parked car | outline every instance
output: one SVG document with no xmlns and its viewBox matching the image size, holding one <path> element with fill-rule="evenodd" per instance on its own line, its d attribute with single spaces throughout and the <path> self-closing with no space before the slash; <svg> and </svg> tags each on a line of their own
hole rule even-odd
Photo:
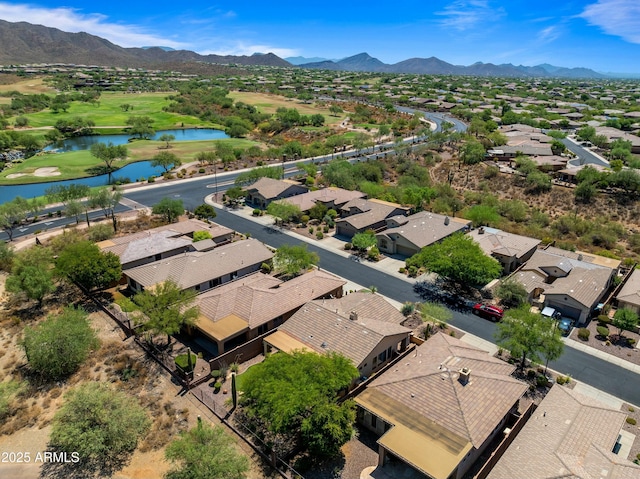
<svg viewBox="0 0 640 479">
<path fill-rule="evenodd" d="M 496 306 L 480 303 L 476 303 L 473 307 L 472 313 L 486 319 L 496 322 L 502 319 L 504 314 L 504 310 Z"/>
<path fill-rule="evenodd" d="M 574 324 L 572 320 L 567 318 L 561 318 L 558 322 L 558 328 L 561 332 L 563 336 L 568 336 L 573 328 Z"/>
</svg>

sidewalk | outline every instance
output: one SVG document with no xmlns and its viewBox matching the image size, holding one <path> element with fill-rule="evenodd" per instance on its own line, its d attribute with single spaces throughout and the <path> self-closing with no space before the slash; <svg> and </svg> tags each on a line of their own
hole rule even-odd
<svg viewBox="0 0 640 479">
<path fill-rule="evenodd" d="M 634 364 L 607 353 L 585 345 L 569 338 L 562 338 L 566 345 L 601 359 L 640 375 L 640 366 Z M 343 249 L 343 241 L 330 237 L 318 241 L 293 232 L 288 231 L 285 233 L 303 242 L 310 244 L 347 258 L 354 256 L 350 252 Z M 366 261 L 361 262 L 366 266 L 379 270 L 410 283 L 415 282 L 415 278 L 409 278 L 405 275 L 398 272 L 399 267 L 404 266 L 404 261 L 387 257 L 377 263 Z M 215 207 L 264 225 L 275 227 L 273 219 L 269 216 L 261 216 L 257 217 L 252 215 L 253 209 L 247 206 L 236 209 L 229 209 L 222 205 L 213 202 L 211 196 L 205 197 L 205 202 Z M 619 409 L 623 403 L 623 401 L 604 392 L 582 383 L 576 382 L 576 390 L 586 395 L 599 400 Z M 466 332 L 462 339 L 468 343 L 493 354 L 497 351 L 498 347 L 492 343 Z M 348 281 L 344 290 L 354 290 L 365 289 L 369 286 L 364 286 Z M 387 301 L 399 308 L 402 304 L 385 296 Z"/>
</svg>

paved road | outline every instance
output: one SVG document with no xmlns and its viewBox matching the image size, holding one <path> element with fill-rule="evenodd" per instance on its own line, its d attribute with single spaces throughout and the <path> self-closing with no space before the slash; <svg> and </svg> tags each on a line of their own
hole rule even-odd
<svg viewBox="0 0 640 479">
<path fill-rule="evenodd" d="M 557 361 L 550 363 L 549 367 L 617 397 L 629 403 L 640 405 L 640 390 L 638 386 L 639 376 L 630 371 L 570 347 L 566 347 L 564 355 Z M 376 285 L 381 294 L 400 302 L 413 301 L 420 301 L 409 283 L 359 263 L 347 260 L 341 256 L 321 248 L 309 244 L 309 249 L 316 252 L 320 257 L 320 267 L 364 286 Z M 219 211 L 215 221 L 226 226 L 251 235 L 253 237 L 275 247 L 292 242 L 292 238 L 278 230 L 267 227 L 225 211 Z M 496 325 L 471 314 L 467 314 L 460 311 L 453 311 L 453 318 L 451 324 L 463 330 L 494 343 L 493 337 Z M 135 196 L 136 201 L 144 202 L 145 198 Z"/>
</svg>

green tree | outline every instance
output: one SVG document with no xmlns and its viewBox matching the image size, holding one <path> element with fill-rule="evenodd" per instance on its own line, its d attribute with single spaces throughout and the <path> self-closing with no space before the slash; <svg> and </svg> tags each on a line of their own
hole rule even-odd
<svg viewBox="0 0 640 479">
<path fill-rule="evenodd" d="M 324 203 L 320 202 L 316 202 L 312 208 L 310 208 L 308 214 L 311 219 L 322 220 L 327 213 L 328 209 Z"/>
<path fill-rule="evenodd" d="M 455 282 L 467 285 L 483 285 L 499 277 L 502 270 L 500 263 L 483 252 L 479 245 L 469 237 L 461 233 L 457 233 L 446 238 L 441 242 L 424 248 L 406 261 L 407 268 L 414 266 L 418 268 L 423 267 Z"/>
<path fill-rule="evenodd" d="M 183 326 L 194 325 L 199 313 L 199 308 L 193 305 L 196 293 L 193 289 L 183 290 L 172 280 L 168 280 L 151 289 L 136 294 L 133 298 L 133 302 L 137 305 L 144 316 L 136 318 L 136 322 L 142 326 L 142 330 L 157 334 L 167 334 L 167 343 L 170 343 L 170 336 L 179 332 Z"/>
<path fill-rule="evenodd" d="M 118 159 L 122 159 L 126 158 L 128 153 L 126 145 L 114 145 L 110 142 L 107 144 L 100 142 L 91 145 L 90 151 L 91 155 L 105 163 L 108 172 L 113 171 L 113 163 Z"/>
<path fill-rule="evenodd" d="M 576 132 L 576 133 L 579 139 L 592 142 L 596 134 L 596 131 L 594 127 L 590 126 L 585 126 L 581 128 Z"/>
<path fill-rule="evenodd" d="M 158 141 L 165 142 L 166 144 L 166 149 L 170 149 L 170 143 L 175 140 L 175 136 L 174 135 L 165 133 L 161 135 L 158 139 Z"/>
<path fill-rule="evenodd" d="M 484 160 L 485 156 L 485 151 L 484 147 L 480 142 L 473 140 L 469 140 L 462 146 L 460 154 L 460 158 L 461 162 L 467 165 L 467 182 L 469 179 L 469 173 L 471 166 L 479 163 Z"/>
<path fill-rule="evenodd" d="M 353 237 L 351 242 L 354 248 L 361 251 L 365 251 L 369 248 L 375 246 L 377 242 L 374 231 L 369 230 L 364 232 L 355 234 Z"/>
<path fill-rule="evenodd" d="M 152 211 L 153 214 L 160 215 L 164 218 L 167 223 L 172 223 L 178 219 L 178 217 L 184 214 L 184 210 L 183 201 L 180 199 L 173 199 L 166 197 L 153 206 Z"/>
<path fill-rule="evenodd" d="M 495 226 L 499 224 L 501 217 L 493 206 L 485 205 L 475 205 L 467 210 L 466 214 L 463 213 L 466 218 L 472 221 L 474 227 L 483 226 Z"/>
<path fill-rule="evenodd" d="M 618 328 L 619 336 L 622 336 L 622 332 L 625 330 L 630 331 L 634 330 L 637 327 L 639 319 L 637 313 L 630 309 L 626 308 L 621 308 L 616 311 L 613 318 L 612 323 L 614 327 Z"/>
<path fill-rule="evenodd" d="M 510 352 L 512 357 L 516 358 L 521 357 L 520 368 L 525 369 L 527 357 L 534 362 L 541 363 L 541 354 L 547 354 L 549 359 L 556 359 L 561 355 L 563 344 L 560 331 L 552 325 L 552 320 L 543 317 L 539 314 L 531 312 L 528 303 L 519 308 L 508 310 L 498 326 L 495 337 L 498 345 Z"/>
<path fill-rule="evenodd" d="M 85 310 L 66 307 L 60 315 L 54 316 L 49 316 L 46 320 L 34 327 L 26 327 L 21 345 L 25 352 L 30 367 L 41 375 L 53 380 L 57 380 L 68 376 L 77 370 L 82 363 L 86 360 L 91 351 L 95 351 L 99 345 L 99 341 L 95 332 L 90 325 Z"/>
<path fill-rule="evenodd" d="M 432 302 L 426 302 L 418 305 L 418 309 L 421 315 L 422 321 L 428 324 L 425 330 L 425 338 L 429 338 L 435 331 L 435 328 L 443 326 L 453 317 L 452 312 L 444 306 L 440 304 Z"/>
<path fill-rule="evenodd" d="M 540 171 L 533 171 L 526 176 L 526 183 L 532 191 L 537 193 L 550 191 L 552 187 L 552 183 L 551 179 L 549 175 Z"/>
<path fill-rule="evenodd" d="M 195 208 L 194 213 L 197 218 L 203 220 L 217 217 L 217 214 L 214 207 L 208 204 L 204 203 Z"/>
<path fill-rule="evenodd" d="M 165 479 L 244 479 L 249 469 L 249 462 L 246 456 L 239 453 L 236 448 L 233 440 L 224 430 L 221 426 L 211 426 L 199 422 L 197 427 L 183 433 L 169 444 L 165 451 L 166 459 L 177 465 L 165 474 Z"/>
<path fill-rule="evenodd" d="M 288 202 L 285 200 L 280 201 L 275 201 L 270 203 L 267 208 L 267 213 L 273 216 L 283 222 L 287 223 L 296 220 L 302 216 L 302 212 L 298 206 Z"/>
<path fill-rule="evenodd" d="M 119 203 L 123 196 L 122 189 L 118 187 L 102 187 L 90 191 L 88 205 L 92 208 L 101 208 L 106 219 L 107 218 L 111 218 L 113 226 L 114 232 L 117 232 L 117 225 L 115 213 L 115 208 Z"/>
<path fill-rule="evenodd" d="M 358 375 L 358 371 L 348 359 L 335 353 L 321 354 L 309 352 L 295 351 L 290 354 L 273 354 L 244 373 L 241 385 L 242 392 L 240 404 L 250 420 L 264 423 L 270 432 L 296 438 L 299 433 L 303 446 L 309 449 L 312 454 L 320 456 L 332 456 L 338 453 L 341 446 L 352 437 L 355 418 L 355 409 L 353 401 L 348 401 L 338 404 L 338 392 L 347 389 Z"/>
<path fill-rule="evenodd" d="M 226 202 L 228 206 L 235 207 L 240 203 L 241 199 L 245 198 L 246 194 L 244 190 L 239 186 L 235 186 L 228 189 L 225 194 Z"/>
<path fill-rule="evenodd" d="M 104 252 L 96 245 L 89 241 L 82 241 L 67 245 L 59 255 L 56 261 L 56 273 L 80 285 L 89 291 L 95 289 L 104 289 L 121 278 L 122 272 L 120 260 L 118 256 L 111 252 Z"/>
<path fill-rule="evenodd" d="M 265 177 L 274 179 L 278 179 L 282 178 L 283 172 L 283 167 L 269 167 L 265 166 L 252 169 L 239 174 L 235 180 L 235 185 L 241 187 L 248 186 L 254 183 L 259 179 Z"/>
<path fill-rule="evenodd" d="M 496 296 L 501 299 L 501 304 L 509 308 L 517 308 L 527 303 L 528 297 L 528 293 L 522 284 L 516 280 L 512 279 L 507 279 L 500 282 L 499 286 L 496 289 Z"/>
<path fill-rule="evenodd" d="M 162 167 L 166 173 L 167 172 L 172 169 L 181 166 L 182 162 L 176 155 L 167 151 L 164 151 L 157 154 L 152 158 L 150 163 L 152 167 Z"/>
<path fill-rule="evenodd" d="M 27 298 L 36 300 L 40 306 L 44 297 L 55 289 L 51 267 L 52 257 L 51 252 L 45 248 L 35 246 L 19 252 L 13 257 L 11 272 L 6 281 L 6 290 L 15 294 L 24 294 Z"/>
<path fill-rule="evenodd" d="M 333 116 L 337 116 L 341 113 L 343 112 L 342 108 L 334 104 L 333 104 L 329 106 L 329 110 L 330 112 Z"/>
<path fill-rule="evenodd" d="M 28 210 L 28 202 L 20 197 L 16 197 L 15 199 L 4 203 L 0 204 L 0 226 L 6 233 L 9 238 L 9 242 L 13 240 L 14 229 L 23 221 Z"/>
<path fill-rule="evenodd" d="M 91 382 L 78 386 L 65 394 L 65 400 L 61 408 L 54 417 L 50 441 L 51 445 L 65 452 L 78 454 L 84 464 L 95 465 L 102 468 L 107 464 L 112 464 L 135 449 L 139 440 L 146 434 L 150 426 L 150 421 L 145 411 L 136 399 L 123 392 L 112 389 L 109 385 L 98 382 Z"/>
<path fill-rule="evenodd" d="M 307 250 L 307 244 L 295 245 L 284 244 L 277 249 L 273 259 L 274 271 L 289 276 L 295 276 L 307 270 L 312 266 L 318 264 L 319 260 L 318 254 Z"/>
<path fill-rule="evenodd" d="M 14 250 L 4 241 L 0 241 L 0 271 L 3 271 L 7 272 L 11 271 L 15 254 Z"/>
<path fill-rule="evenodd" d="M 130 134 L 140 139 L 149 139 L 155 134 L 155 130 L 153 128 L 153 121 L 150 117 L 146 116 L 137 116 L 133 115 L 128 118 L 126 123 L 130 126 L 129 131 Z"/>
</svg>

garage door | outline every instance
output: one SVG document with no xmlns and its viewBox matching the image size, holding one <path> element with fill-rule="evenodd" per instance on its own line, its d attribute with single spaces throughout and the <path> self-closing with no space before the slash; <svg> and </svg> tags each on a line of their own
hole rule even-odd
<svg viewBox="0 0 640 479">
<path fill-rule="evenodd" d="M 561 313 L 563 317 L 571 319 L 578 320 L 582 312 L 580 309 L 574 308 L 564 305 L 559 305 L 553 304 L 551 306 Z"/>
<path fill-rule="evenodd" d="M 405 246 L 398 245 L 396 246 L 397 252 L 398 254 L 403 255 L 408 257 L 412 256 L 417 252 L 413 249 L 409 248 Z"/>
</svg>

